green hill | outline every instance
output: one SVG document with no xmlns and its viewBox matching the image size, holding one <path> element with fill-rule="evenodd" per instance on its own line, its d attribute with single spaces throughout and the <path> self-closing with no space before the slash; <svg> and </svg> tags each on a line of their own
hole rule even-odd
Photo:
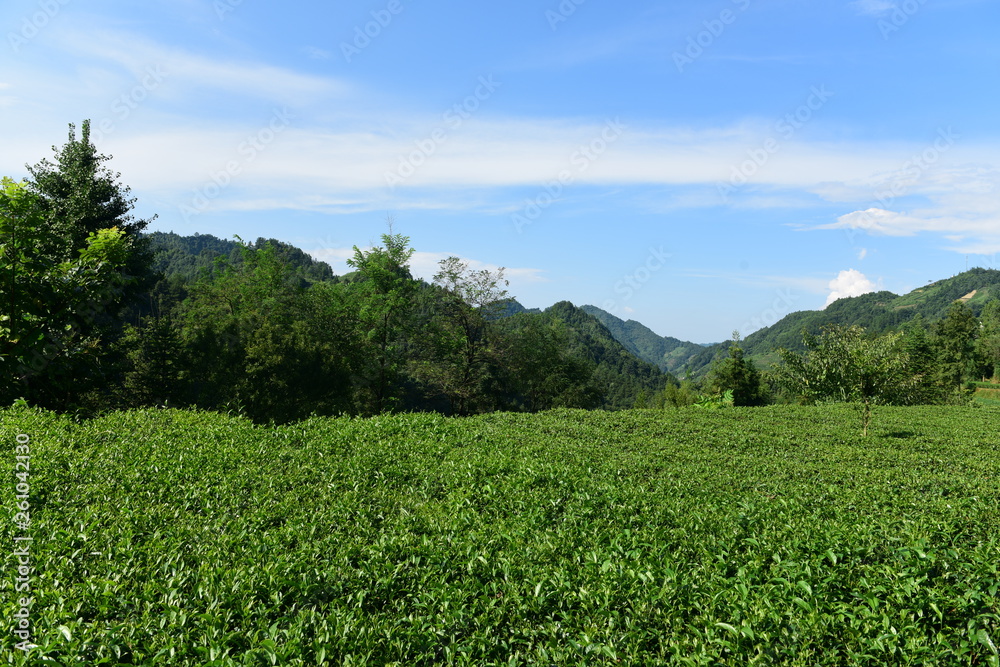
<svg viewBox="0 0 1000 667">
<path fill-rule="evenodd" d="M 181 236 L 175 233 L 153 232 L 148 235 L 154 255 L 154 270 L 163 273 L 167 279 L 178 276 L 189 282 L 197 278 L 203 270 L 210 270 L 216 258 L 224 257 L 235 263 L 242 261 L 236 241 L 221 239 L 209 234 L 197 234 L 190 236 Z M 278 254 L 294 268 L 296 276 L 306 284 L 328 280 L 334 277 L 332 269 L 327 263 L 316 260 L 298 247 L 273 239 L 258 238 L 253 244 L 256 248 L 271 242 L 278 250 Z"/>
<path fill-rule="evenodd" d="M 823 310 L 793 312 L 773 325 L 748 335 L 742 343 L 745 351 L 760 363 L 766 364 L 777 360 L 776 351 L 782 347 L 792 350 L 803 350 L 802 329 L 817 334 L 823 326 L 830 324 L 859 325 L 875 333 L 886 333 L 919 316 L 930 323 L 942 318 L 951 304 L 958 300 L 964 300 L 977 316 L 988 301 L 1000 298 L 1000 271 L 976 268 L 947 279 L 936 281 L 902 296 L 886 291 L 839 299 Z M 707 372 L 714 358 L 725 354 L 729 346 L 728 342 L 705 348 L 691 360 L 692 372 L 697 375 Z"/>
<path fill-rule="evenodd" d="M 566 334 L 565 348 L 568 355 L 586 366 L 591 385 L 597 388 L 603 398 L 599 407 L 607 409 L 620 409 L 633 406 L 639 394 L 652 395 L 661 390 L 669 383 L 676 383 L 675 378 L 625 347 L 598 318 L 564 300 L 541 312 L 523 312 L 506 319 L 502 324 L 506 329 L 513 330 L 534 325 L 551 325 L 560 322 Z"/>
<path fill-rule="evenodd" d="M 634 320 L 625 321 L 595 306 L 585 305 L 580 309 L 597 318 L 610 332 L 615 339 L 636 356 L 655 365 L 664 371 L 672 373 L 682 372 L 685 367 L 693 358 L 705 349 L 701 345 L 669 337 L 660 336 L 644 325 Z"/>
<path fill-rule="evenodd" d="M 567 360 L 575 375 L 566 383 L 590 394 L 594 408 L 618 409 L 632 407 L 640 394 L 653 395 L 675 379 L 630 347 L 623 346 L 599 319 L 567 302 L 560 302 L 545 310 L 527 309 L 514 299 L 509 299 L 501 313 L 502 327 L 509 331 L 517 331 L 530 323 L 544 327 L 559 322 L 563 335 L 557 355 Z M 216 259 L 222 257 L 234 263 L 242 261 L 238 243 L 203 234 L 183 236 L 172 233 L 155 232 L 151 235 L 155 269 L 165 276 L 150 294 L 149 307 L 134 314 L 132 320 L 151 312 L 152 304 L 159 304 L 160 312 L 168 312 L 187 297 L 187 286 L 205 272 L 211 271 Z M 330 266 L 315 260 L 299 248 L 273 239 L 259 239 L 252 245 L 259 247 L 269 242 L 278 248 L 279 255 L 294 268 L 294 278 L 304 287 L 316 282 L 351 283 L 358 279 L 357 272 L 335 277 Z M 637 330 L 641 325 L 631 322 Z"/>
</svg>

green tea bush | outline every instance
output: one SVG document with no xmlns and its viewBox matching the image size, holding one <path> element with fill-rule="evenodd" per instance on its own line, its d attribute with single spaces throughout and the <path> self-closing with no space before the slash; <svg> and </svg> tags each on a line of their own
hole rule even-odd
<svg viewBox="0 0 1000 667">
<path fill-rule="evenodd" d="M 9 521 L 0 530 L 4 545 L 25 533 L 31 536 L 31 651 L 17 649 L 18 636 L 4 633 L 2 663 L 16 665 L 626 665 L 997 665 L 1000 634 L 1000 494 L 996 482 L 1000 453 L 1000 410 L 945 407 L 883 408 L 873 433 L 861 439 L 850 407 L 776 407 L 752 409 L 494 414 L 454 420 L 427 414 L 311 420 L 279 427 L 256 426 L 241 418 L 202 412 L 159 410 L 115 413 L 80 425 L 51 413 L 15 408 L 0 412 L 0 440 L 12 476 L 18 433 L 31 439 L 31 525 L 25 531 Z M 12 629 L 22 593 L 14 591 L 18 561 L 7 546 L 1 612 Z M 13 516 L 15 477 L 3 490 Z"/>
</svg>

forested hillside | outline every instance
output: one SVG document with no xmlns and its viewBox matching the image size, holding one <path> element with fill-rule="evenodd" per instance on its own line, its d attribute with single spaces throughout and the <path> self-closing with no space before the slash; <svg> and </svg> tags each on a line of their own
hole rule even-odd
<svg viewBox="0 0 1000 667">
<path fill-rule="evenodd" d="M 625 321 L 595 306 L 585 305 L 581 309 L 597 318 L 612 334 L 620 342 L 630 351 L 638 357 L 656 365 L 662 370 L 676 374 L 683 373 L 692 360 L 704 351 L 704 347 L 698 344 L 680 340 L 675 338 L 660 336 L 641 323 L 631 320 Z"/>
<path fill-rule="evenodd" d="M 218 257 L 236 264 L 242 261 L 239 241 L 221 239 L 209 234 L 195 234 L 191 236 L 181 236 L 174 233 L 153 232 L 148 235 L 151 250 L 155 253 L 152 268 L 154 272 L 161 273 L 167 278 L 178 276 L 189 282 L 194 281 L 205 271 L 211 272 Z M 273 239 L 258 238 L 253 246 L 261 247 L 269 243 L 275 247 L 278 256 L 291 267 L 293 274 L 308 284 L 325 280 L 331 280 L 334 276 L 332 268 L 326 263 L 316 260 L 302 250 L 292 245 Z"/>
<path fill-rule="evenodd" d="M 773 325 L 748 335 L 742 342 L 742 347 L 748 355 L 765 363 L 778 360 L 777 349 L 782 348 L 799 351 L 804 349 L 802 330 L 816 335 L 826 325 L 860 325 L 870 333 L 879 334 L 903 328 L 909 323 L 923 328 L 944 318 L 953 303 L 966 303 L 973 316 L 979 317 L 987 304 L 1000 298 L 1000 271 L 980 268 L 975 268 L 951 278 L 934 282 L 902 296 L 887 291 L 883 291 L 839 299 L 823 310 L 793 312 Z M 725 355 L 729 343 L 724 343 L 704 349 L 690 360 L 692 372 L 700 376 L 708 371 L 713 360 Z"/>
</svg>

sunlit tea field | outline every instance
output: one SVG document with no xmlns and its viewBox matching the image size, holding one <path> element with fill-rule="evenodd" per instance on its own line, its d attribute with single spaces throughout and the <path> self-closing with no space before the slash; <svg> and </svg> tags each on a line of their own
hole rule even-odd
<svg viewBox="0 0 1000 667">
<path fill-rule="evenodd" d="M 80 424 L 54 414 L 20 408 L 0 411 L 0 438 L 7 475 L 2 501 L 12 519 L 3 523 L 2 664 L 145 665 L 998 665 L 1000 618 L 1000 408 L 884 408 L 877 412 L 870 437 L 860 438 L 856 413 L 845 407 L 750 409 L 500 414 L 454 420 L 425 414 L 366 419 L 319 419 L 270 429 L 227 415 L 171 410 L 119 413 Z"/>
</svg>

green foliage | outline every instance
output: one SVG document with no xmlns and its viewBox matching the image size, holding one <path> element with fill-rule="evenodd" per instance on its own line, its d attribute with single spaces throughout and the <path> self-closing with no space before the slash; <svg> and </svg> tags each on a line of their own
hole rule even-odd
<svg viewBox="0 0 1000 667">
<path fill-rule="evenodd" d="M 902 333 L 897 333 L 874 337 L 867 336 L 863 328 L 857 326 L 845 327 L 833 325 L 825 328 L 818 338 L 804 331 L 804 342 L 808 351 L 804 356 L 787 350 L 779 350 L 783 364 L 774 368 L 779 381 L 807 401 L 816 403 L 828 401 L 853 403 L 860 408 L 862 421 L 862 434 L 867 436 L 873 410 L 876 405 L 913 403 L 914 391 L 920 380 L 909 366 L 909 360 L 901 345 Z"/>
<path fill-rule="evenodd" d="M 585 305 L 580 309 L 594 316 L 609 330 L 613 337 L 638 358 L 657 365 L 663 372 L 678 373 L 696 356 L 704 351 L 703 346 L 670 337 L 660 336 L 642 324 L 633 320 L 624 321 L 597 307 Z"/>
<path fill-rule="evenodd" d="M 83 388 L 100 384 L 102 377 L 103 339 L 109 333 L 105 314 L 137 278 L 128 274 L 127 265 L 134 250 L 133 242 L 119 229 L 102 229 L 88 234 L 74 258 L 62 259 L 43 252 L 48 235 L 45 211 L 40 198 L 23 185 L 4 178 L 0 195 L 0 297 L 6 312 L 0 319 L 0 399 L 6 404 L 18 397 L 24 397 L 35 403 L 51 407 L 71 408 Z"/>
<path fill-rule="evenodd" d="M 166 277 L 179 276 L 186 282 L 194 282 L 205 273 L 212 273 L 216 257 L 227 258 L 230 263 L 237 264 L 242 261 L 241 245 L 249 245 L 256 248 L 273 247 L 277 255 L 292 268 L 293 275 L 305 285 L 331 280 L 335 277 L 329 264 L 314 259 L 298 247 L 273 239 L 258 238 L 253 244 L 242 244 L 236 241 L 220 239 L 210 234 L 196 234 L 189 236 L 181 236 L 175 233 L 153 232 L 148 235 L 154 255 L 153 269 Z"/>
<path fill-rule="evenodd" d="M 5 631 L 0 646 L 8 664 L 285 665 L 773 665 L 778 666 L 995 665 L 1000 626 L 1000 504 L 995 408 L 889 407 L 882 412 L 883 432 L 861 441 L 848 425 L 849 408 L 784 406 L 753 409 L 606 412 L 556 411 L 535 415 L 493 414 L 453 420 L 430 414 L 316 420 L 268 428 L 226 415 L 174 410 L 113 413 L 81 425 L 53 414 L 22 408 L 0 412 L 0 440 L 11 463 L 16 433 L 31 436 L 31 626 L 36 647 L 26 655 L 14 648 L 17 637 Z M 0 539 L 10 546 L 20 530 L 10 520 L 0 525 Z M 10 620 L 17 611 L 17 595 L 7 594 L 0 610 Z M 8 547 L 0 558 L 7 573 L 17 571 L 17 558 Z"/>
<path fill-rule="evenodd" d="M 432 279 L 439 289 L 429 292 L 435 297 L 430 304 L 430 314 L 415 347 L 420 348 L 409 363 L 412 373 L 427 389 L 431 395 L 442 395 L 448 402 L 449 414 L 466 414 L 492 407 L 490 383 L 499 358 L 498 341 L 492 322 L 505 307 L 508 296 L 505 288 L 509 283 L 503 276 L 504 271 L 472 270 L 468 263 L 457 257 L 449 257 L 439 262 L 439 270 Z"/>
<path fill-rule="evenodd" d="M 544 316 L 563 322 L 570 334 L 569 350 L 570 354 L 595 364 L 591 382 L 603 392 L 601 407 L 607 409 L 623 409 L 633 407 L 641 391 L 651 396 L 676 380 L 670 375 L 662 372 L 654 365 L 643 361 L 627 351 L 596 318 L 566 301 L 557 303 L 545 311 Z"/>
<path fill-rule="evenodd" d="M 965 303 L 955 302 L 948 310 L 946 316 L 937 322 L 933 332 L 938 354 L 936 373 L 938 382 L 951 391 L 961 391 L 966 379 L 970 377 L 973 371 L 975 344 L 975 336 L 978 332 L 979 326 L 970 308 Z"/>
<path fill-rule="evenodd" d="M 975 341 L 975 351 L 976 375 L 1000 380 L 1000 299 L 996 299 L 987 303 L 980 316 L 980 329 Z"/>
<path fill-rule="evenodd" d="M 369 406 L 372 413 L 377 414 L 392 410 L 401 398 L 399 390 L 406 361 L 405 346 L 406 330 L 417 286 L 409 270 L 409 262 L 414 252 L 408 237 L 398 234 L 383 234 L 382 239 L 384 245 L 364 252 L 354 245 L 354 257 L 346 262 L 358 271 L 360 279 L 352 293 L 356 301 L 365 344 L 364 357 L 369 362 L 362 376 L 365 392 L 362 404 Z"/>
<path fill-rule="evenodd" d="M 747 355 L 762 363 L 778 360 L 777 350 L 781 348 L 800 352 L 805 351 L 801 334 L 803 328 L 813 335 L 818 335 L 825 326 L 834 325 L 848 326 L 858 325 L 874 335 L 899 330 L 908 322 L 919 317 L 928 323 L 933 323 L 945 317 L 956 300 L 969 297 L 967 303 L 974 314 L 979 314 L 989 301 L 1000 298 L 1000 271 L 975 268 L 951 278 L 934 282 L 901 296 L 885 291 L 839 299 L 823 310 L 793 312 L 774 324 L 753 333 L 742 342 Z M 702 376 L 708 371 L 714 359 L 727 353 L 729 344 L 720 344 L 706 348 L 689 362 L 696 376 Z"/>
<path fill-rule="evenodd" d="M 232 408 L 257 420 L 285 422 L 306 417 L 311 413 L 330 414 L 350 408 L 349 376 L 356 362 L 352 325 L 345 326 L 344 305 L 337 295 L 303 289 L 275 247 L 268 244 L 260 248 L 241 244 L 241 262 L 233 263 L 220 259 L 215 278 L 207 276 L 192 287 L 192 295 L 180 313 L 184 322 L 182 336 L 189 364 L 190 403 L 209 409 Z"/>
<path fill-rule="evenodd" d="M 77 139 L 75 126 L 70 124 L 67 144 L 55 150 L 55 162 L 45 159 L 28 168 L 31 176 L 27 186 L 37 197 L 42 210 L 46 233 L 38 248 L 38 252 L 57 261 L 72 261 L 91 235 L 107 229 L 117 228 L 130 243 L 125 270 L 135 279 L 127 294 L 126 302 L 142 288 L 151 285 L 150 265 L 152 258 L 147 241 L 140 234 L 152 220 L 136 219 L 131 213 L 136 200 L 130 196 L 130 189 L 119 182 L 120 174 L 110 170 L 106 164 L 111 158 L 99 153 L 90 140 L 90 121 L 85 119 L 81 127 L 81 137 Z"/>
<path fill-rule="evenodd" d="M 692 405 L 698 409 L 716 410 L 729 407 L 735 407 L 734 390 L 730 389 L 716 394 L 700 396 Z"/>
<path fill-rule="evenodd" d="M 766 404 L 767 400 L 766 392 L 761 375 L 757 369 L 752 359 L 746 358 L 743 350 L 740 346 L 738 333 L 734 332 L 729 357 L 715 362 L 708 379 L 709 386 L 713 388 L 716 393 L 721 395 L 728 392 L 734 406 L 760 406 Z"/>
<path fill-rule="evenodd" d="M 560 319 L 523 313 L 499 323 L 504 336 L 504 350 L 502 364 L 505 371 L 507 404 L 501 407 L 532 412 L 559 407 L 574 408 L 595 408 L 600 406 L 603 397 L 600 389 L 592 380 L 597 364 L 571 352 L 574 332 Z"/>
<path fill-rule="evenodd" d="M 168 317 L 147 317 L 138 326 L 126 325 L 124 333 L 118 344 L 122 357 L 125 361 L 122 404 L 131 407 L 156 406 L 182 406 L 188 397 L 186 369 L 191 365 L 186 358 L 187 352 L 184 347 L 179 330 Z"/>
<path fill-rule="evenodd" d="M 640 392 L 653 396 L 673 380 L 627 352 L 595 319 L 569 304 L 560 304 L 546 313 L 527 311 L 507 296 L 502 272 L 475 271 L 456 257 L 444 261 L 433 285 L 414 280 L 407 269 L 413 251 L 406 236 L 383 235 L 383 245 L 364 252 L 357 248 L 350 263 L 356 271 L 344 277 L 310 282 L 303 271 L 310 268 L 279 242 L 223 242 L 209 235 L 153 234 L 158 264 L 171 272 L 148 293 L 148 304 L 137 310 L 118 353 L 119 393 L 127 405 L 192 404 L 202 408 L 234 410 L 259 422 L 284 422 L 313 414 L 374 414 L 397 411 L 434 410 L 451 414 L 468 414 L 499 409 L 535 411 L 556 407 L 631 408 Z M 166 354 L 173 345 L 164 338 L 176 334 L 180 337 L 180 349 Z M 164 381 L 174 377 L 177 385 L 167 392 Z M 171 321 L 170 331 L 152 323 Z"/>
<path fill-rule="evenodd" d="M 678 384 L 670 383 L 654 395 L 649 401 L 648 407 L 657 409 L 678 408 L 693 405 L 702 400 L 702 395 L 699 394 L 697 386 L 691 379 L 686 378 Z"/>
</svg>

